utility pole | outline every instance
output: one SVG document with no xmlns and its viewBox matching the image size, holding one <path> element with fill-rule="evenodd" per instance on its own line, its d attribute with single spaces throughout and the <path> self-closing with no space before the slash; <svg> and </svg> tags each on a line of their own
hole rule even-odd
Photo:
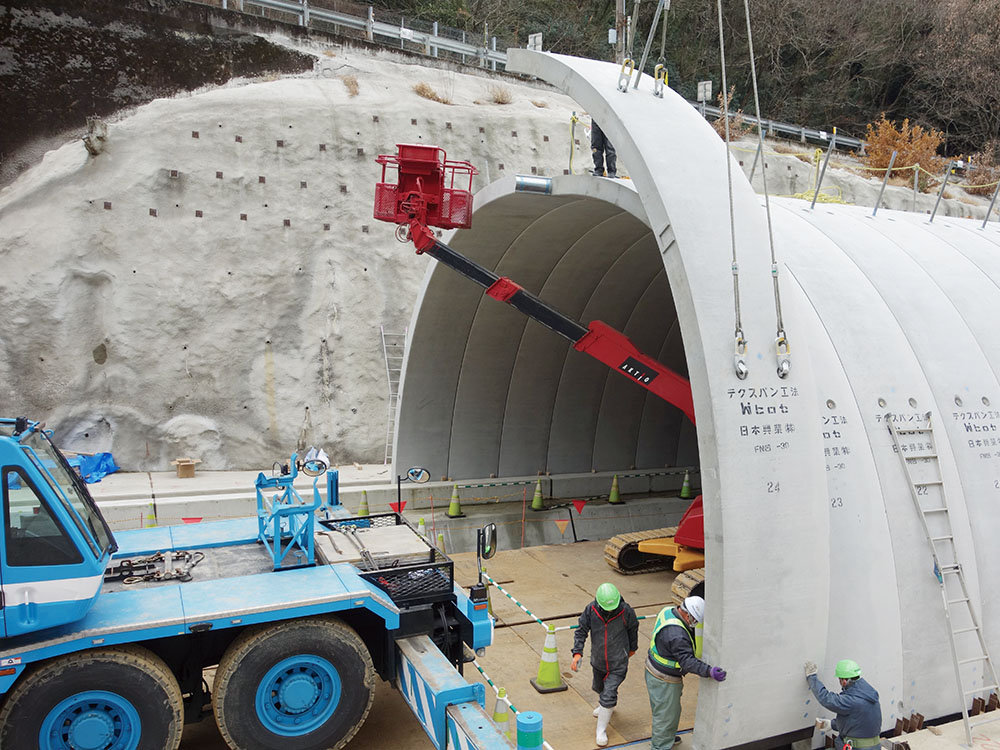
<svg viewBox="0 0 1000 750">
<path fill-rule="evenodd" d="M 615 57 L 616 63 L 620 65 L 624 62 L 625 52 L 625 39 L 627 32 L 627 24 L 625 12 L 625 0 L 616 0 L 616 38 Z"/>
</svg>

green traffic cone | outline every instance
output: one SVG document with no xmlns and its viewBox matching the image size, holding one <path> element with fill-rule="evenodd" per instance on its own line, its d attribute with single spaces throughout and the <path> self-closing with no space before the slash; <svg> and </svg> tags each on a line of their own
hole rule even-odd
<svg viewBox="0 0 1000 750">
<path fill-rule="evenodd" d="M 624 504 L 624 500 L 621 500 L 620 494 L 617 473 L 613 477 L 612 487 L 609 496 L 609 504 Z"/>
<path fill-rule="evenodd" d="M 531 505 L 531 510 L 536 511 L 541 511 L 545 510 L 542 493 L 540 478 L 537 482 Z"/>
<path fill-rule="evenodd" d="M 681 499 L 691 499 L 691 491 L 690 484 L 689 471 L 686 470 L 684 476 L 680 494 Z"/>
<path fill-rule="evenodd" d="M 450 518 L 461 518 L 466 516 L 461 510 L 460 500 L 457 485 L 456 483 L 453 488 L 450 504 L 446 515 Z"/>
<path fill-rule="evenodd" d="M 492 721 L 500 732 L 506 736 L 509 736 L 509 707 L 510 705 L 505 688 L 499 687 L 492 717 Z"/>
<path fill-rule="evenodd" d="M 555 626 L 550 624 L 547 631 L 537 677 L 529 680 L 533 687 L 540 693 L 550 693 L 568 690 L 567 686 L 563 680 L 559 669 L 555 631 Z"/>
<path fill-rule="evenodd" d="M 438 533 L 437 538 L 437 546 L 440 552 L 443 554 L 445 553 L 445 549 L 444 534 L 442 533 Z"/>
<path fill-rule="evenodd" d="M 358 507 L 356 515 L 360 517 L 369 516 L 369 508 L 366 490 L 362 490 L 362 498 Z"/>
</svg>

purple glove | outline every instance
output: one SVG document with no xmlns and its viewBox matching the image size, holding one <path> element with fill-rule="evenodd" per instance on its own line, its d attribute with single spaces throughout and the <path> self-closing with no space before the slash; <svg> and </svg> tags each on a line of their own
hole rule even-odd
<svg viewBox="0 0 1000 750">
<path fill-rule="evenodd" d="M 716 666 L 711 668 L 710 673 L 711 678 L 719 682 L 725 681 L 727 675 L 726 671 L 721 668 Z"/>
</svg>

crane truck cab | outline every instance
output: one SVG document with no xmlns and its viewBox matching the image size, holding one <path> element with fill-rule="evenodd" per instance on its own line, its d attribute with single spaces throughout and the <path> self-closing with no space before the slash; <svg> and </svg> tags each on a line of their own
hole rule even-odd
<svg viewBox="0 0 1000 750">
<path fill-rule="evenodd" d="M 397 687 L 436 748 L 467 747 L 476 750 L 506 750 L 510 744 L 485 713 L 485 687 L 462 679 L 462 665 L 492 642 L 493 624 L 481 581 L 466 591 L 455 582 L 453 561 L 428 542 L 397 512 L 354 517 L 339 503 L 338 474 L 320 450 L 275 466 L 272 475 L 257 478 L 258 516 L 112 533 L 83 482 L 54 445 L 43 424 L 22 418 L 0 420 L 3 521 L 0 547 L 0 747 L 48 750 L 178 750 L 184 725 L 212 714 L 230 748 L 323 750 L 347 744 L 370 713 L 377 677 Z M 313 478 L 311 503 L 292 487 L 298 472 Z M 480 556 L 489 557 L 495 549 L 495 527 L 480 532 Z M 203 679 L 203 669 L 216 668 L 211 688 Z M 326 478 L 325 498 L 317 485 Z"/>
<path fill-rule="evenodd" d="M 99 595 L 106 567 L 117 547 L 114 537 L 83 482 L 54 446 L 43 424 L 22 418 L 0 420 L 0 470 L 2 474 L 3 534 L 0 538 L 0 636 L 8 638 L 77 621 L 85 615 Z"/>
</svg>

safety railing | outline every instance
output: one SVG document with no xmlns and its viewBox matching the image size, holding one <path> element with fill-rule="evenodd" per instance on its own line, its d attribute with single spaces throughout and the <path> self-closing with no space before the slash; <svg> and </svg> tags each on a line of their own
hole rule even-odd
<svg viewBox="0 0 1000 750">
<path fill-rule="evenodd" d="M 326 0 L 188 0 L 197 3 L 255 15 L 278 15 L 272 19 L 323 30 L 332 26 L 334 31 L 353 30 L 368 41 L 375 41 L 377 37 L 393 40 L 394 45 L 402 49 L 437 57 L 443 52 L 456 56 L 466 63 L 474 60 L 481 67 L 493 70 L 506 66 L 507 54 L 498 50 L 498 42 L 495 36 L 484 35 L 483 46 L 468 41 L 472 34 L 459 30 L 440 26 L 437 22 L 426 24 L 411 19 L 408 26 L 406 19 L 397 15 L 398 22 L 389 22 L 376 17 L 374 7 Z M 387 12 L 384 17 L 390 18 L 394 15 Z"/>
</svg>

